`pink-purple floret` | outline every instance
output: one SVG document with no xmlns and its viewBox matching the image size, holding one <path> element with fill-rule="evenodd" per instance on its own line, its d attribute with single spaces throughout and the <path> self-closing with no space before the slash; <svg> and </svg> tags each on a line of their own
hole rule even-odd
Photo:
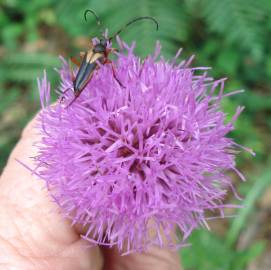
<svg viewBox="0 0 271 270">
<path fill-rule="evenodd" d="M 115 63 L 116 75 L 123 87 L 114 78 L 111 65 L 101 65 L 80 96 L 71 106 L 67 106 L 74 98 L 72 91 L 66 91 L 64 104 L 58 103 L 50 106 L 50 86 L 45 76 L 38 82 L 43 111 L 39 115 L 39 130 L 41 134 L 41 140 L 38 145 L 39 153 L 35 160 L 37 166 L 36 173 L 46 182 L 48 190 L 63 212 L 73 222 L 85 226 L 87 232 L 83 237 L 91 243 L 118 247 L 121 252 L 145 251 L 152 245 L 175 248 L 184 245 L 187 238 L 194 229 L 202 225 L 208 226 L 206 221 L 218 212 L 223 216 L 223 208 L 235 206 L 222 204 L 228 189 L 234 190 L 231 180 L 226 171 L 233 170 L 243 177 L 235 168 L 235 157 L 239 147 L 226 135 L 234 129 L 233 123 L 242 110 L 239 106 L 231 122 L 225 123 L 225 114 L 221 108 L 221 100 L 226 96 L 223 92 L 224 80 L 214 81 L 207 74 L 207 68 L 190 68 L 190 59 L 178 65 L 159 57 L 160 48 L 158 44 L 154 55 L 148 57 L 143 61 L 133 53 L 134 46 L 129 47 L 121 42 L 122 48 Z M 73 86 L 68 65 L 63 59 L 63 65 L 59 72 L 61 77 L 61 93 Z M 181 234 L 177 236 L 172 233 L 177 227 Z"/>
</svg>

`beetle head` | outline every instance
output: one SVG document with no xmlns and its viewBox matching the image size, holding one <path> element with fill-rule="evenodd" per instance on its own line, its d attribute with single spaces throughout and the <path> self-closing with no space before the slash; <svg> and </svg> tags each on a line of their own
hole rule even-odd
<svg viewBox="0 0 271 270">
<path fill-rule="evenodd" d="M 100 42 L 99 42 L 102 46 L 106 47 L 107 45 L 107 39 L 105 37 L 101 37 L 100 40 Z"/>
<path fill-rule="evenodd" d="M 95 52 L 93 53 L 105 53 L 107 44 L 107 40 L 103 37 L 101 39 L 100 37 L 99 43 L 97 43 L 94 47 L 93 51 Z"/>
</svg>

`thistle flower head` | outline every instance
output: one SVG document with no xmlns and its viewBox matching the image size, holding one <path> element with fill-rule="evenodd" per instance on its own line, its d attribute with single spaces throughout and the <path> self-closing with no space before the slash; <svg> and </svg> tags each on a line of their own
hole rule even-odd
<svg viewBox="0 0 271 270">
<path fill-rule="evenodd" d="M 228 170 L 235 170 L 235 162 L 236 144 L 225 136 L 234 128 L 233 123 L 243 108 L 238 108 L 231 122 L 225 124 L 225 114 L 221 108 L 221 101 L 224 96 L 223 92 L 224 80 L 214 81 L 206 74 L 207 68 L 190 68 L 190 59 L 177 65 L 174 58 L 170 63 L 159 57 L 159 44 L 156 49 L 154 55 L 142 60 L 133 53 L 134 46 L 129 47 L 121 42 L 123 48 L 116 58 L 114 77 L 111 65 L 100 65 L 78 99 L 70 106 L 66 106 L 75 98 L 72 91 L 66 91 L 64 104 L 59 103 L 49 106 L 50 98 L 50 86 L 45 76 L 39 83 L 39 87 L 43 109 L 39 118 L 39 128 L 42 138 L 39 144 L 39 154 L 35 159 L 37 166 L 36 172 L 45 180 L 49 191 L 66 216 L 87 228 L 84 237 L 91 243 L 112 246 L 116 245 L 120 250 L 128 252 L 145 250 L 152 245 L 175 247 L 184 244 L 186 239 L 193 230 L 202 225 L 207 226 L 207 212 L 219 210 L 222 214 L 224 206 L 223 201 L 228 188 L 232 188 L 231 179 L 224 173 Z M 60 72 L 62 93 L 73 86 L 68 64 L 64 61 Z M 176 228 L 182 233 L 180 239 L 171 232 Z"/>
</svg>

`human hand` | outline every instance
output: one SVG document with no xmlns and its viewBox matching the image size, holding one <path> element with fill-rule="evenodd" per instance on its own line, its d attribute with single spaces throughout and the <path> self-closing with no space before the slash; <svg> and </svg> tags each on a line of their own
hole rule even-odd
<svg viewBox="0 0 271 270">
<path fill-rule="evenodd" d="M 44 182 L 39 180 L 15 160 L 17 159 L 31 167 L 35 166 L 30 163 L 29 157 L 36 155 L 33 143 L 38 140 L 37 136 L 33 127 L 35 118 L 25 129 L 20 140 L 14 149 L 11 155 L 0 179 L 0 270 L 49 270 L 53 269 L 62 270 L 86 270 L 84 269 L 98 270 L 102 269 L 107 270 L 143 270 L 147 269 L 164 270 L 177 270 L 181 269 L 178 254 L 172 251 L 158 248 L 153 248 L 147 253 L 136 253 L 125 256 L 120 256 L 116 248 L 109 249 L 98 247 L 86 248 L 86 242 L 79 236 L 82 232 L 77 227 L 72 227 L 68 220 L 64 220 L 47 192 Z"/>
</svg>

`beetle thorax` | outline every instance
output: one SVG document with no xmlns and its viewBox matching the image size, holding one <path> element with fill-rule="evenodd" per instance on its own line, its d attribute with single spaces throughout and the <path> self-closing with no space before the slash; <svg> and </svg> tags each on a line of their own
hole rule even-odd
<svg viewBox="0 0 271 270">
<path fill-rule="evenodd" d="M 103 43 L 99 43 L 95 45 L 93 49 L 94 53 L 105 53 L 106 49 L 106 45 L 103 44 Z"/>
</svg>

